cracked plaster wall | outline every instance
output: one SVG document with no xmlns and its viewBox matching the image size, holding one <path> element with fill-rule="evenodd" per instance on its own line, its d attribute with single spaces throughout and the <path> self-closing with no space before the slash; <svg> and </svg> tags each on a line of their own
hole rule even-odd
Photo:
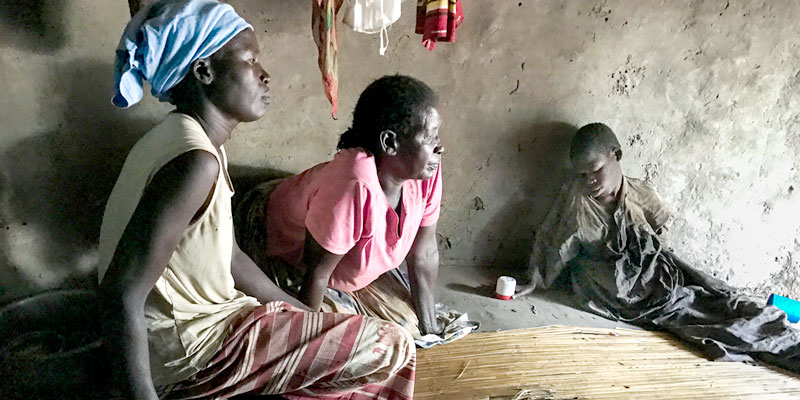
<svg viewBox="0 0 800 400">
<path fill-rule="evenodd" d="M 531 234 L 543 217 L 568 169 L 565 149 L 576 126 L 601 120 L 616 130 L 624 146 L 623 168 L 628 175 L 650 179 L 678 215 L 670 234 L 672 247 L 686 259 L 754 295 L 773 291 L 799 298 L 800 235 L 799 188 L 800 122 L 796 92 L 800 89 L 799 35 L 800 3 L 788 0 L 756 1 L 466 1 L 466 17 L 454 44 L 439 44 L 435 52 L 426 52 L 413 32 L 414 2 L 405 1 L 401 20 L 391 27 L 388 54 L 378 56 L 378 37 L 354 33 L 340 24 L 340 117 L 331 121 L 316 64 L 316 49 L 310 35 L 308 2 L 268 0 L 232 0 L 237 9 L 256 27 L 262 50 L 262 61 L 273 77 L 274 105 L 263 120 L 238 127 L 228 147 L 233 173 L 248 174 L 265 169 L 296 172 L 332 157 L 338 134 L 347 128 L 358 93 L 372 80 L 384 74 L 405 73 L 425 80 L 440 94 L 443 120 L 445 198 L 438 230 L 443 263 L 454 266 L 474 264 L 494 267 L 492 273 L 524 269 Z M 93 286 L 95 249 L 103 206 L 126 152 L 137 138 L 170 108 L 151 99 L 129 110 L 114 110 L 109 103 L 111 64 L 116 43 L 128 16 L 125 1 L 89 0 L 62 1 L 0 0 L 0 168 L 0 301 L 59 286 Z"/>
</svg>

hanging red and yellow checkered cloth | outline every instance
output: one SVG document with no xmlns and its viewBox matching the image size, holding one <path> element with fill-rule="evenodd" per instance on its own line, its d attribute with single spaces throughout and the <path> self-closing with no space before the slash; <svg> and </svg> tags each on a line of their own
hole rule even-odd
<svg viewBox="0 0 800 400">
<path fill-rule="evenodd" d="M 416 33 L 423 34 L 422 43 L 428 50 L 433 51 L 437 41 L 444 42 L 455 42 L 455 37 L 456 29 L 463 20 L 463 12 L 461 4 L 461 0 L 418 0 L 417 4 Z"/>
</svg>

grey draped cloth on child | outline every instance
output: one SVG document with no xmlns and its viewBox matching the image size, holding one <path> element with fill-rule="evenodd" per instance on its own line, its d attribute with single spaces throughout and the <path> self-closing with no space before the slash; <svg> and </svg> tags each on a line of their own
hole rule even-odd
<svg viewBox="0 0 800 400">
<path fill-rule="evenodd" d="M 322 311 L 365 315 L 397 323 L 412 333 L 417 346 L 424 348 L 451 342 L 463 337 L 479 327 L 479 322 L 470 320 L 467 315 L 442 304 L 435 304 L 436 317 L 445 328 L 441 334 L 432 334 L 422 335 L 419 329 L 418 319 L 412 304 L 409 281 L 405 273 L 396 268 L 385 273 L 364 288 L 350 292 L 328 288 L 322 304 Z M 234 225 L 237 241 L 243 251 L 282 289 L 293 296 L 298 296 L 303 276 L 301 271 L 280 259 L 266 255 L 266 213 L 269 196 L 281 180 L 277 179 L 260 184 L 246 193 L 235 205 L 234 218 Z"/>
<path fill-rule="evenodd" d="M 784 312 L 773 306 L 762 306 L 737 293 L 723 282 L 697 271 L 662 246 L 659 236 L 670 218 L 670 213 L 651 186 L 640 180 L 624 178 L 620 200 L 616 209 L 608 210 L 585 193 L 578 181 L 566 185 L 537 234 L 530 263 L 531 275 L 537 287 L 549 287 L 562 272 L 566 269 L 578 303 L 589 311 L 609 319 L 629 322 L 646 328 L 665 330 L 696 346 L 710 359 L 729 361 L 750 361 L 757 358 L 800 373 L 800 332 L 787 321 Z"/>
</svg>

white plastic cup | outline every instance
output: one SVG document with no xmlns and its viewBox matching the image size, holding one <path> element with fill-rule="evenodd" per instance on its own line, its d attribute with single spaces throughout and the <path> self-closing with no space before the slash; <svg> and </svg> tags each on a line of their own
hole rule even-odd
<svg viewBox="0 0 800 400">
<path fill-rule="evenodd" d="M 495 295 L 496 298 L 503 300 L 510 300 L 515 292 L 516 281 L 513 277 L 505 276 L 500 276 L 497 280 Z"/>
</svg>

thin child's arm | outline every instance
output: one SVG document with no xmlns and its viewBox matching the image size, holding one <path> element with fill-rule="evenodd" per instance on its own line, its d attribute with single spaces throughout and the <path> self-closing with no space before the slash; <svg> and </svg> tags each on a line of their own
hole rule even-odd
<svg viewBox="0 0 800 400">
<path fill-rule="evenodd" d="M 199 214 L 211 191 L 219 171 L 219 166 L 214 156 L 204 151 L 196 150 L 182 154 L 171 161 L 156 174 L 144 192 L 135 211 L 118 244 L 113 258 L 99 288 L 104 313 L 103 326 L 106 347 L 113 356 L 109 358 L 113 381 L 127 399 L 157 399 L 150 372 L 147 327 L 144 315 L 144 305 L 146 298 L 167 265 L 183 233 L 194 217 Z"/>
<path fill-rule="evenodd" d="M 517 286 L 513 298 L 523 298 L 531 294 L 536 288 L 546 289 L 565 268 L 565 264 L 561 257 L 548 257 L 548 252 L 558 252 L 572 234 L 576 232 L 578 227 L 573 225 L 574 215 L 569 210 L 571 197 L 573 193 L 571 185 L 567 184 L 563 187 L 544 220 L 537 230 L 535 236 L 528 267 L 529 284 Z M 550 261 L 554 265 L 547 265 Z"/>
</svg>

